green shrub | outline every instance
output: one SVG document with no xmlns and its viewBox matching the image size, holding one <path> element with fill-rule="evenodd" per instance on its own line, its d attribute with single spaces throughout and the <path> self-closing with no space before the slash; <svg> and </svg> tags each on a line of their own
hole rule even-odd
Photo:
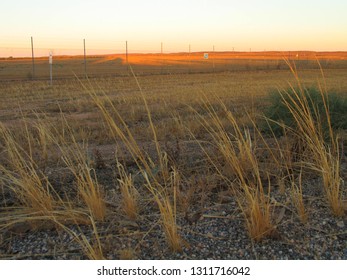
<svg viewBox="0 0 347 280">
<path fill-rule="evenodd" d="M 304 88 L 301 93 L 300 89 L 290 89 L 281 94 L 279 92 L 272 91 L 269 95 L 269 105 L 264 112 L 265 118 L 269 120 L 268 124 L 262 123 L 262 130 L 265 132 L 269 132 L 273 131 L 277 136 L 281 135 L 283 131 L 281 124 L 296 130 L 296 123 L 294 118 L 287 105 L 285 104 L 284 99 L 291 105 L 296 102 L 299 102 L 298 98 L 307 100 L 307 103 L 315 122 L 321 125 L 323 131 L 328 131 L 328 121 L 323 96 L 326 97 L 326 103 L 329 109 L 329 114 L 331 123 L 331 127 L 335 130 L 340 129 L 347 129 L 347 97 L 333 92 L 328 92 L 325 96 L 316 88 Z M 294 93 L 300 93 L 297 95 Z"/>
</svg>

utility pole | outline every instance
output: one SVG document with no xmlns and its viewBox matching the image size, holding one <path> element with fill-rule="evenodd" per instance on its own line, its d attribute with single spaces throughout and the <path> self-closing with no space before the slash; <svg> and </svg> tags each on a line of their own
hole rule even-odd
<svg viewBox="0 0 347 280">
<path fill-rule="evenodd" d="M 33 39 L 33 37 L 31 37 L 31 42 L 32 58 L 32 79 L 36 78 L 35 77 L 35 67 L 34 54 Z"/>
<path fill-rule="evenodd" d="M 189 43 L 189 74 L 191 71 L 191 46 Z"/>
<path fill-rule="evenodd" d="M 215 72 L 215 63 L 214 59 L 215 53 L 215 47 L 213 44 L 213 55 L 212 59 L 213 65 L 213 72 Z"/>
<path fill-rule="evenodd" d="M 163 57 L 163 42 L 161 42 L 161 73 L 163 73 L 164 60 Z"/>
<path fill-rule="evenodd" d="M 84 53 L 84 68 L 85 78 L 87 78 L 87 71 L 86 56 L 86 50 L 85 39 L 83 39 Z"/>
</svg>

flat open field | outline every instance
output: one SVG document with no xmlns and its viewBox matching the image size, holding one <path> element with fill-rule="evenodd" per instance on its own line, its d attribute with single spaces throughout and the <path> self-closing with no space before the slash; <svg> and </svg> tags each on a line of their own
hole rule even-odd
<svg viewBox="0 0 347 280">
<path fill-rule="evenodd" d="M 318 60 L 324 69 L 347 69 L 347 52 L 323 52 L 294 51 L 290 52 L 202 52 L 182 53 L 142 54 L 130 53 L 127 58 L 125 54 L 97 55 L 91 55 L 86 57 L 86 69 L 83 56 L 53 56 L 53 79 L 58 79 L 77 76 L 85 76 L 85 69 L 89 77 L 112 76 L 125 76 L 129 75 L 128 63 L 132 66 L 134 70 L 138 75 L 188 73 L 208 73 L 228 71 L 284 70 L 288 68 L 284 59 L 295 61 L 297 69 L 319 69 Z M 33 73 L 31 58 L 4 58 L 0 59 L 0 80 L 23 79 L 32 79 L 33 75 L 37 79 L 48 79 L 50 74 L 49 69 L 48 57 L 39 57 L 34 60 L 35 68 L 35 73 Z M 208 59 L 205 58 L 204 54 L 208 54 Z"/>
<path fill-rule="evenodd" d="M 347 179 L 346 130 L 323 127 L 324 114 L 317 119 L 310 110 L 300 110 L 301 102 L 292 108 L 299 122 L 283 127 L 281 135 L 270 131 L 263 114 L 273 102 L 268 93 L 288 90 L 291 85 L 295 88 L 315 87 L 320 92 L 333 92 L 343 100 L 347 98 L 347 71 L 344 52 L 322 60 L 324 77 L 319 69 L 298 69 L 297 78 L 276 54 L 263 54 L 264 58 L 253 59 L 241 53 L 229 63 L 222 53 L 216 53 L 213 62 L 201 59 L 201 54 L 195 54 L 188 58 L 163 56 L 164 64 L 157 58 L 128 56 L 135 73 L 144 74 L 149 64 L 159 74 L 134 76 L 129 73 L 123 57 L 88 57 L 89 79 L 57 79 L 51 87 L 46 80 L 0 82 L 0 258 L 5 259 L 347 259 L 346 185 Z M 0 61 L 0 79 L 23 78 L 30 72 L 31 60 Z M 84 67 L 82 58 L 70 60 L 62 57 L 56 60 L 54 67 L 57 76 L 63 77 Z M 190 69 L 194 72 L 202 72 L 204 63 L 217 69 L 230 71 L 210 73 L 180 73 Z M 45 78 L 45 70 L 37 68 L 38 77 Z M 236 71 L 231 71 L 237 60 L 242 61 Z M 110 69 L 123 67 L 124 75 Z M 94 73 L 109 74 L 105 77 L 93 77 Z M 308 58 L 299 63 L 314 64 Z M 37 64 L 47 63 L 38 59 Z M 341 118 L 347 118 L 345 111 Z"/>
</svg>

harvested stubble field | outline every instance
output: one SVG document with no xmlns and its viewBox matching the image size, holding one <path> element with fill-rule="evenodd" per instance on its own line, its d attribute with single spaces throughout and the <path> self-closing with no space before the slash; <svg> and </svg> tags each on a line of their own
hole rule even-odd
<svg viewBox="0 0 347 280">
<path fill-rule="evenodd" d="M 86 66 L 83 56 L 71 56 L 65 55 L 53 57 L 52 71 L 54 79 L 61 79 L 74 77 L 74 74 L 81 76 L 85 76 L 85 69 L 89 77 L 122 76 L 129 76 L 128 62 L 131 65 L 137 75 L 168 74 L 197 73 L 215 73 L 228 71 L 235 72 L 239 71 L 282 70 L 288 69 L 287 65 L 284 59 L 295 61 L 297 69 L 314 69 L 319 70 L 317 58 L 324 69 L 347 69 L 347 52 L 316 52 L 304 51 L 280 52 L 276 51 L 252 52 L 210 52 L 206 52 L 178 53 L 129 53 L 127 57 L 125 54 L 93 55 L 86 56 Z M 20 58 L 0 58 L 0 79 L 7 80 L 40 79 L 50 79 L 49 61 L 48 57 L 36 57 L 34 60 L 35 73 L 33 73 L 32 59 L 28 57 Z M 203 58 L 207 53 L 208 59 Z"/>
<path fill-rule="evenodd" d="M 346 143 L 346 130 L 328 130 L 328 137 L 320 128 L 320 122 L 313 120 L 300 93 L 300 87 L 318 87 L 322 93 L 333 91 L 345 98 L 347 91 L 346 69 L 326 69 L 323 77 L 319 70 L 300 71 L 297 75 L 289 70 L 224 72 L 216 74 L 190 74 L 114 77 L 83 80 L 73 79 L 56 81 L 52 87 L 42 81 L 4 82 L 0 84 L 0 258 L 9 259 L 347 259 L 346 184 L 347 176 Z M 268 92 L 279 89 L 284 95 L 290 85 L 297 89 L 299 101 L 292 107 L 287 104 L 298 123 L 296 128 L 284 127 L 281 135 L 269 132 L 263 115 L 271 100 Z"/>
</svg>

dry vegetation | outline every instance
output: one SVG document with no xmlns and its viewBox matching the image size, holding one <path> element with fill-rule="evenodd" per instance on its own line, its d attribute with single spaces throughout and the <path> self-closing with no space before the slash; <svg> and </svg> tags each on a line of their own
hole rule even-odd
<svg viewBox="0 0 347 280">
<path fill-rule="evenodd" d="M 112 258 L 236 258 L 278 258 L 261 251 L 261 246 L 288 246 L 292 253 L 281 258 L 329 258 L 325 253 L 331 253 L 330 258 L 345 258 L 346 254 L 327 246 L 324 252 L 309 252 L 307 256 L 300 251 L 311 243 L 306 233 L 316 229 L 323 238 L 342 241 L 346 236 L 346 158 L 345 154 L 346 131 L 329 129 L 328 137 L 309 109 L 302 89 L 306 86 L 320 86 L 323 98 L 330 89 L 345 96 L 347 91 L 346 70 L 328 70 L 322 78 L 320 71 L 297 71 L 288 69 L 264 72 L 227 72 L 215 74 L 186 74 L 107 78 L 59 80 L 52 87 L 45 81 L 4 82 L 0 84 L 0 245 L 0 258 L 66 258 L 70 259 L 83 258 L 95 259 Z M 283 125 L 283 136 L 263 132 L 259 125 L 264 122 L 263 112 L 269 103 L 268 94 L 270 89 L 278 89 L 286 103 L 286 89 L 291 86 L 295 89 L 295 98 L 286 104 L 297 123 L 296 131 Z M 227 247 L 233 242 L 235 248 L 229 248 L 230 254 L 214 255 L 207 251 L 199 256 L 205 242 L 219 242 Z M 36 253 L 35 248 L 26 247 L 30 240 L 41 240 L 47 248 Z M 338 225 L 327 230 L 318 228 L 323 221 Z M 325 104 L 328 120 L 329 104 Z M 52 238 L 55 245 L 46 245 Z M 290 240 L 298 238 L 297 245 Z"/>
<path fill-rule="evenodd" d="M 324 69 L 346 69 L 347 63 L 347 52 L 321 52 L 299 51 L 280 52 L 276 51 L 262 52 L 214 52 L 209 49 L 204 52 L 199 52 L 165 53 L 161 54 L 155 53 L 128 53 L 128 60 L 137 74 L 145 75 L 160 74 L 199 73 L 205 73 L 231 71 L 277 70 L 285 70 L 288 68 L 284 58 L 295 61 L 297 69 L 320 69 L 316 61 L 318 58 Z M 35 57 L 35 73 L 32 72 L 32 62 L 31 58 L 0 58 L 0 79 L 17 80 L 32 79 L 34 74 L 36 79 L 49 79 L 49 74 L 48 57 Z M 87 68 L 87 73 L 89 77 L 122 76 L 128 76 L 129 70 L 125 53 L 121 54 L 99 55 L 90 55 L 86 57 Z M 53 61 L 53 78 L 58 79 L 69 77 L 73 77 L 75 73 L 80 76 L 85 75 L 84 56 L 54 56 Z M 204 53 L 208 53 L 208 59 L 204 59 Z"/>
</svg>

